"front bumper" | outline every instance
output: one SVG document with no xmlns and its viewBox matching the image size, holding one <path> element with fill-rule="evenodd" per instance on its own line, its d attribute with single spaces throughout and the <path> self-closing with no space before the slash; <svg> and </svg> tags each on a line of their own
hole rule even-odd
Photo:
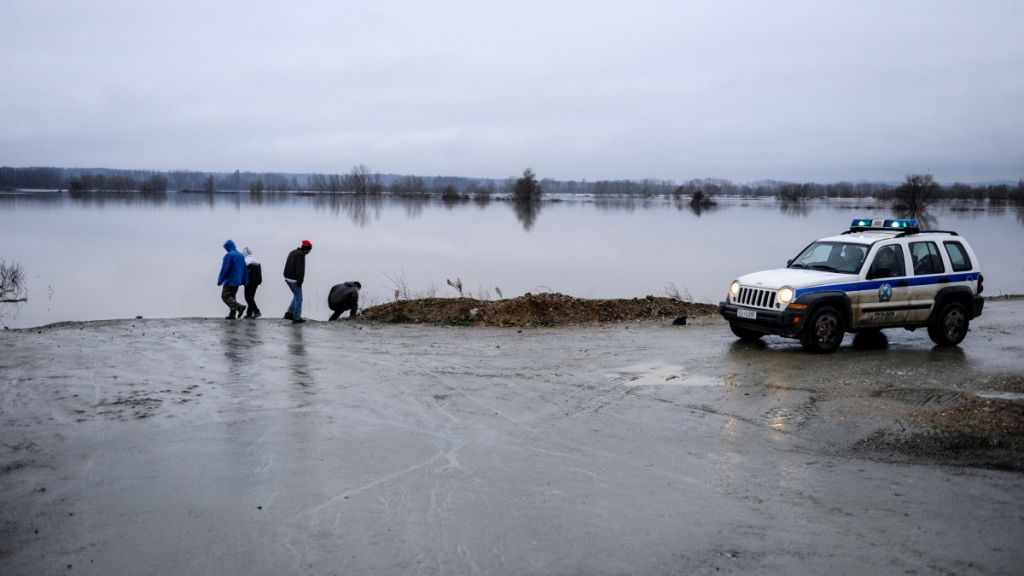
<svg viewBox="0 0 1024 576">
<path fill-rule="evenodd" d="M 796 337 L 804 326 L 804 310 L 796 310 L 784 309 L 780 311 L 776 311 L 737 305 L 732 303 L 723 301 L 719 303 L 719 313 L 729 322 L 744 328 L 761 333 L 779 335 L 787 337 Z M 738 317 L 738 311 L 742 309 L 756 312 L 756 318 L 752 319 Z"/>
</svg>

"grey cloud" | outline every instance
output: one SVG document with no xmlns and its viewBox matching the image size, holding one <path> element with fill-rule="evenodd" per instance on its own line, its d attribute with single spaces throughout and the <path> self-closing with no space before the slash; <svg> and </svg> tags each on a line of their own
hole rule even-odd
<svg viewBox="0 0 1024 576">
<path fill-rule="evenodd" d="M 179 2 L 163 4 L 105 1 L 83 3 L 7 0 L 0 8 L 0 69 L 8 88 L 0 97 L 0 164 L 343 172 L 358 162 L 388 172 L 507 176 L 530 164 L 540 175 L 562 178 L 670 178 L 899 179 L 909 171 L 929 170 L 941 180 L 1017 178 L 1024 174 L 1024 124 L 1018 103 L 1024 100 L 1024 42 L 1017 30 L 1024 8 L 1019 2 L 636 2 L 379 2 Z"/>
</svg>

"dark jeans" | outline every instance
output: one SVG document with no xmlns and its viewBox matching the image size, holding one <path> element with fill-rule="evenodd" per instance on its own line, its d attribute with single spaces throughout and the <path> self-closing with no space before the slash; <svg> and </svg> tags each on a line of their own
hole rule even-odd
<svg viewBox="0 0 1024 576">
<path fill-rule="evenodd" d="M 293 319 L 297 319 L 301 318 L 302 296 L 302 289 L 300 284 L 285 281 L 292 292 L 293 298 L 288 310 L 292 315 Z"/>
<path fill-rule="evenodd" d="M 260 313 L 260 311 L 255 301 L 255 295 L 259 285 L 245 285 L 244 292 L 244 296 L 247 306 L 246 316 L 253 316 Z"/>
<path fill-rule="evenodd" d="M 237 302 L 236 297 L 239 287 L 237 286 L 230 286 L 224 285 L 222 291 L 222 300 L 229 308 L 233 312 L 243 307 Z"/>
</svg>

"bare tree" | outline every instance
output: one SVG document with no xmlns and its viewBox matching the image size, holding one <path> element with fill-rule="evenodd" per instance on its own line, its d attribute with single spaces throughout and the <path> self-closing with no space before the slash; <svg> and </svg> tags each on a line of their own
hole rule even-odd
<svg viewBox="0 0 1024 576">
<path fill-rule="evenodd" d="M 811 188 L 811 184 L 801 184 L 787 183 L 779 186 L 777 193 L 777 198 L 784 202 L 796 202 L 805 200 L 810 194 Z"/>
<path fill-rule="evenodd" d="M 924 211 L 927 206 L 940 191 L 940 185 L 933 180 L 933 176 L 929 174 L 911 174 L 906 176 L 905 182 L 893 191 L 893 196 L 897 209 L 910 215 L 916 215 Z"/>
<path fill-rule="evenodd" d="M 24 296 L 25 281 L 25 277 L 23 269 L 19 263 L 15 262 L 9 265 L 0 260 L 0 303 L 23 302 L 28 299 Z"/>
<path fill-rule="evenodd" d="M 356 194 L 361 195 L 377 195 L 383 192 L 383 187 L 379 175 L 371 172 L 369 167 L 364 164 L 360 164 L 353 167 L 346 180 L 346 188 Z"/>
</svg>

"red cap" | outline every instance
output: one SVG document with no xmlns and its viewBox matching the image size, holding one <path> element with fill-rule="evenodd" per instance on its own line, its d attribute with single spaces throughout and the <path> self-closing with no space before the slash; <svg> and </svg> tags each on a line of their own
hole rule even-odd
<svg viewBox="0 0 1024 576">
<path fill-rule="evenodd" d="M 312 243 L 308 240 L 302 240 L 301 245 L 302 249 L 311 249 L 312 247 Z"/>
</svg>

